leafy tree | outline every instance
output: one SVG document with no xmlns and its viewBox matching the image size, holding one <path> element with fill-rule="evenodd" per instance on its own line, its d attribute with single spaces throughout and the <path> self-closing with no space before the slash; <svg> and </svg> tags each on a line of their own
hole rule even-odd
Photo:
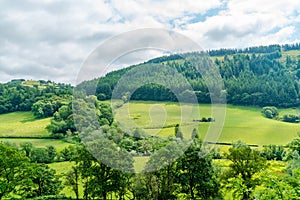
<svg viewBox="0 0 300 200">
<path fill-rule="evenodd" d="M 63 161 L 69 161 L 75 156 L 76 152 L 76 150 L 74 146 L 72 145 L 68 145 L 70 146 L 66 147 L 62 150 L 61 150 L 59 155 Z"/>
<path fill-rule="evenodd" d="M 45 148 L 33 148 L 33 150 L 31 152 L 30 158 L 32 162 L 41 163 L 50 163 L 54 162 L 54 160 L 57 154 L 56 150 L 53 146 L 49 146 Z"/>
<path fill-rule="evenodd" d="M 199 135 L 197 130 L 195 127 L 192 132 L 192 139 L 199 139 Z"/>
<path fill-rule="evenodd" d="M 286 156 L 286 152 L 283 146 L 271 145 L 266 145 L 261 152 L 261 156 L 265 157 L 268 160 L 273 160 L 275 159 L 281 161 Z"/>
<path fill-rule="evenodd" d="M 136 128 L 133 132 L 133 138 L 136 140 L 140 140 L 144 138 L 145 134 L 143 130 L 139 128 Z"/>
<path fill-rule="evenodd" d="M 51 121 L 51 124 L 46 127 L 48 131 L 55 135 L 61 135 L 66 136 L 68 132 L 71 132 L 73 136 L 76 136 L 76 132 L 82 132 L 83 130 L 88 128 L 93 130 L 97 130 L 100 126 L 107 125 L 111 125 L 113 121 L 113 117 L 111 107 L 106 103 L 100 103 L 94 95 L 86 97 L 75 99 L 67 105 L 60 107 L 56 113 L 55 111 L 54 117 Z M 75 111 L 75 113 L 72 112 Z"/>
<path fill-rule="evenodd" d="M 57 152 L 54 146 L 47 146 L 46 148 L 48 160 L 46 161 L 49 163 L 55 162 L 54 161 L 57 155 Z"/>
<path fill-rule="evenodd" d="M 260 187 L 256 189 L 255 194 L 255 198 L 260 199 L 267 199 L 294 200 L 298 199 L 298 195 L 296 191 L 296 188 L 291 185 L 290 185 L 288 181 L 284 180 L 284 178 L 273 175 L 272 172 L 268 171 L 270 172 L 260 174 L 262 178 L 262 183 Z"/>
<path fill-rule="evenodd" d="M 31 169 L 31 173 L 29 174 L 28 175 L 31 181 L 31 185 L 24 186 L 21 188 L 25 191 L 24 195 L 28 198 L 29 196 L 30 198 L 35 197 L 49 195 L 55 195 L 59 194 L 59 193 L 63 187 L 59 178 L 56 174 L 55 176 L 56 171 L 52 169 L 48 166 L 44 164 L 40 165 L 41 164 L 33 164 L 32 168 Z"/>
<path fill-rule="evenodd" d="M 130 175 L 124 172 L 117 170 L 112 167 L 119 164 L 119 167 L 125 171 L 129 171 L 133 172 L 133 160 L 126 153 L 117 155 L 114 153 L 118 151 L 116 147 L 112 146 L 112 143 L 104 139 L 94 140 L 92 142 L 88 142 L 87 145 L 88 147 L 94 154 L 93 155 L 83 147 L 79 147 L 77 150 L 77 156 L 73 159 L 76 161 L 79 172 L 81 177 L 83 181 L 84 193 L 84 199 L 94 198 L 98 198 L 107 199 L 108 194 L 113 192 L 118 195 L 120 199 L 123 199 L 128 186 L 129 177 Z M 103 163 L 99 161 L 104 160 L 111 163 Z M 96 155 L 94 150 L 98 150 Z M 96 157 L 101 156 L 97 160 Z"/>
<path fill-rule="evenodd" d="M 151 155 L 145 167 L 145 176 L 148 194 L 148 199 L 160 199 L 162 200 L 173 199 L 176 197 L 175 192 L 178 188 L 177 180 L 178 170 L 176 166 L 176 160 L 182 153 L 181 148 L 174 142 L 170 143 L 170 144 Z"/>
<path fill-rule="evenodd" d="M 212 161 L 212 156 L 205 151 L 201 149 L 202 143 L 197 140 L 196 139 L 180 158 L 177 162 L 177 169 L 179 172 L 179 179 L 180 187 L 182 192 L 187 194 L 188 198 L 195 199 L 199 198 L 202 199 L 213 199 L 221 196 L 220 193 L 220 186 L 215 175 L 214 169 Z"/>
<path fill-rule="evenodd" d="M 292 153 L 293 151 L 297 151 L 299 155 L 300 153 L 300 131 L 298 134 L 298 137 L 292 140 L 292 142 L 288 144 L 288 147 L 291 149 Z"/>
<path fill-rule="evenodd" d="M 71 170 L 72 171 L 70 171 L 65 174 L 66 180 L 64 183 L 64 185 L 65 185 L 72 188 L 72 191 L 75 193 L 76 199 L 77 200 L 79 199 L 79 185 L 80 175 L 78 167 L 74 166 L 76 167 L 73 166 Z"/>
<path fill-rule="evenodd" d="M 244 144 L 245 143 L 238 142 L 231 147 L 228 154 L 226 154 L 226 158 L 231 161 L 229 168 L 224 174 L 223 179 L 226 184 L 226 188 L 235 192 L 233 194 L 235 198 L 241 197 L 239 198 L 243 199 L 251 199 L 254 191 L 255 187 L 260 184 L 260 179 L 256 175 L 267 167 L 266 159 L 260 156 L 260 153 L 256 150 L 251 149 L 248 145 Z"/>
<path fill-rule="evenodd" d="M 32 143 L 28 142 L 25 142 L 20 144 L 21 150 L 23 150 L 25 153 L 26 157 L 30 158 L 32 150 L 33 150 L 33 146 Z"/>
<path fill-rule="evenodd" d="M 132 184 L 128 186 L 130 187 L 128 189 L 130 190 L 133 195 L 133 199 L 142 200 L 150 199 L 149 198 L 146 182 L 146 178 L 144 174 L 142 173 L 137 174 L 136 173 L 132 179 Z"/>
<path fill-rule="evenodd" d="M 296 115 L 290 114 L 286 114 L 285 116 L 284 114 L 282 121 L 286 122 L 295 123 L 299 123 L 300 117 Z"/>
<path fill-rule="evenodd" d="M 0 143 L 0 199 L 1 199 L 7 195 L 14 191 L 19 187 L 23 185 L 27 185 L 29 183 L 28 176 L 28 167 L 30 164 L 29 159 L 24 155 L 17 149 L 14 147 L 5 145 L 2 143 Z"/>
<path fill-rule="evenodd" d="M 175 129 L 175 137 L 178 138 L 183 139 L 183 135 L 180 128 L 179 124 L 176 124 Z"/>
<path fill-rule="evenodd" d="M 53 134 L 64 134 L 64 136 L 67 132 L 69 130 L 73 132 L 76 130 L 73 119 L 72 115 L 73 113 L 72 108 L 72 104 L 70 103 L 67 105 L 65 105 L 59 108 L 57 112 L 54 113 L 54 117 L 51 121 L 51 124 L 46 127 L 47 130 Z"/>
</svg>

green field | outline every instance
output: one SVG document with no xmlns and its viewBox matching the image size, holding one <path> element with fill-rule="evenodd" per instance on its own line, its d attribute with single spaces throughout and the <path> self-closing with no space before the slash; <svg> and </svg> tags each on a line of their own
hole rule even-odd
<svg viewBox="0 0 300 200">
<path fill-rule="evenodd" d="M 211 105 L 206 104 L 202 105 L 199 105 L 199 116 L 192 114 L 187 119 L 191 121 L 181 123 L 181 108 L 178 103 L 153 102 L 131 101 L 131 102 L 116 110 L 115 118 L 127 129 L 132 129 L 135 127 L 140 127 L 148 134 L 166 137 L 174 134 L 174 128 L 175 124 L 179 123 L 183 132 L 185 137 L 189 138 L 192 130 L 195 126 L 198 126 L 198 131 L 202 138 L 204 138 L 207 132 L 208 128 L 217 122 L 207 123 L 193 123 L 192 119 L 200 119 L 203 117 L 211 117 Z M 300 128 L 299 124 L 287 123 L 266 118 L 261 115 L 261 108 L 255 107 L 239 106 L 227 105 L 226 112 L 226 116 L 223 128 L 219 138 L 217 142 L 222 142 L 231 143 L 235 141 L 241 140 L 249 144 L 263 145 L 268 144 L 285 145 L 297 136 L 297 132 L 300 132 Z M 279 109 L 280 115 L 287 113 L 295 113 L 297 110 L 289 109 Z M 191 109 L 191 106 L 185 105 L 182 109 Z"/>
<path fill-rule="evenodd" d="M 2 114 L 0 116 L 0 136 L 17 137 L 15 136 L 28 137 L 49 136 L 49 134 L 45 128 L 50 122 L 51 118 L 39 119 L 38 120 L 34 118 L 33 114 L 30 112 L 12 112 L 14 113 Z"/>
<path fill-rule="evenodd" d="M 40 119 L 35 119 L 31 112 L 12 112 L 14 113 L 2 114 L 0 116 L 0 141 L 18 144 L 25 142 L 30 142 L 36 147 L 40 147 L 53 146 L 59 151 L 68 146 L 72 144 L 65 142 L 61 140 L 52 139 L 48 138 L 44 139 L 38 137 L 49 137 L 50 133 L 45 129 L 48 124 L 50 124 L 50 118 Z"/>
</svg>

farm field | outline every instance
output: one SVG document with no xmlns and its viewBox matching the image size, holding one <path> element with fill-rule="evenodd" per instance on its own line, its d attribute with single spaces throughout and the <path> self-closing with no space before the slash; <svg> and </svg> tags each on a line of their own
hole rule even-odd
<svg viewBox="0 0 300 200">
<path fill-rule="evenodd" d="M 31 112 L 12 112 L 14 113 L 2 114 L 0 116 L 0 141 L 5 142 L 14 143 L 18 145 L 25 142 L 29 142 L 33 144 L 34 147 L 40 147 L 53 146 L 59 151 L 68 146 L 72 144 L 65 142 L 61 140 L 48 138 L 46 138 L 50 136 L 49 132 L 45 129 L 48 124 L 50 124 L 50 118 L 39 119 L 35 119 Z"/>
<path fill-rule="evenodd" d="M 115 110 L 115 119 L 122 124 L 127 124 L 122 129 L 132 129 L 137 126 L 142 129 L 149 135 L 164 137 L 172 136 L 174 133 L 174 128 L 176 124 L 180 124 L 185 138 L 190 138 L 193 128 L 197 127 L 200 137 L 204 138 L 211 123 L 195 123 L 192 119 L 198 119 L 211 117 L 211 105 L 207 104 L 200 105 L 197 107 L 190 105 L 183 105 L 182 109 L 188 110 L 187 114 L 193 109 L 199 108 L 199 112 L 191 112 L 191 115 L 184 117 L 185 121 L 181 123 L 181 108 L 179 104 L 171 102 L 135 101 L 130 102 Z M 268 144 L 285 145 L 298 135 L 297 134 L 300 130 L 299 124 L 288 123 L 265 118 L 261 114 L 261 108 L 255 107 L 226 105 L 226 115 L 223 128 L 219 138 L 217 142 L 231 143 L 235 141 L 241 140 L 249 144 L 253 144 L 262 146 Z M 49 134 L 45 128 L 50 122 L 51 118 L 39 119 L 35 119 L 31 112 L 12 112 L 14 113 L 0 114 L 0 140 L 19 144 L 23 142 L 32 142 L 34 146 L 41 147 L 49 145 L 53 145 L 59 150 L 70 144 L 60 140 L 37 138 L 40 137 L 48 137 Z M 297 109 L 279 109 L 279 114 L 296 114 Z"/>
<path fill-rule="evenodd" d="M 39 119 L 35 119 L 32 113 L 33 112 L 14 112 L 6 114 L 1 114 L 0 117 L 0 136 L 11 137 L 32 137 L 49 136 L 49 134 L 45 128 L 50 122 L 50 118 Z"/>
<path fill-rule="evenodd" d="M 122 108 L 116 109 L 115 119 L 122 124 L 126 124 L 125 129 L 133 129 L 134 127 L 138 127 L 144 130 L 147 134 L 165 137 L 172 136 L 174 133 L 174 127 L 177 123 L 180 124 L 184 137 L 189 138 L 194 127 L 198 126 L 198 131 L 201 137 L 204 138 L 211 123 L 194 123 L 192 119 L 200 119 L 203 117 L 211 117 L 211 105 L 207 104 L 199 105 L 199 116 L 193 114 L 187 118 L 190 122 L 185 122 L 181 123 L 181 109 L 179 103 L 161 102 L 130 101 L 129 105 L 125 104 Z M 270 119 L 263 117 L 261 113 L 261 108 L 255 107 L 242 106 L 226 105 L 226 115 L 223 128 L 219 138 L 218 142 L 231 143 L 235 141 L 242 140 L 248 144 L 263 145 L 272 144 L 281 145 L 285 145 L 298 135 L 297 134 L 300 130 L 299 124 L 288 123 Z M 280 115 L 288 113 L 294 114 L 298 111 L 295 109 L 279 109 L 279 113 Z M 189 107 L 185 105 L 183 109 L 191 109 L 192 106 Z"/>
</svg>

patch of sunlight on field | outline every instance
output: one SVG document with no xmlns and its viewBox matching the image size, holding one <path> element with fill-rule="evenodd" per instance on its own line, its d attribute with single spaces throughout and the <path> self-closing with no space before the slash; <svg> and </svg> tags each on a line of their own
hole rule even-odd
<svg viewBox="0 0 300 200">
<path fill-rule="evenodd" d="M 32 113 L 33 112 L 12 112 L 14 113 L 1 114 L 0 117 L 0 136 L 19 136 L 23 137 L 26 136 L 30 137 L 35 136 L 48 136 L 50 135 L 45 128 L 46 128 L 46 126 L 50 124 L 50 119 L 52 118 L 39 119 L 35 119 Z"/>
</svg>

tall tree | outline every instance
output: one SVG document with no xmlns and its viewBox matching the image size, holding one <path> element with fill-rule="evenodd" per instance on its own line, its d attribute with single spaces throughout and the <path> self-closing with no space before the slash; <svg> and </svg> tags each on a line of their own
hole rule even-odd
<svg viewBox="0 0 300 200">
<path fill-rule="evenodd" d="M 180 173 L 179 174 L 179 180 L 181 192 L 188 194 L 188 198 L 195 199 L 199 198 L 202 199 L 208 199 L 213 198 L 220 197 L 220 185 L 217 180 L 214 169 L 212 161 L 212 156 L 207 152 L 201 148 L 202 143 L 198 140 L 194 140 L 190 147 L 185 151 L 184 155 L 180 157 L 180 158 L 177 162 L 177 169 Z"/>
<path fill-rule="evenodd" d="M 84 185 L 84 198 L 87 199 L 92 198 L 96 198 L 107 199 L 109 193 L 114 193 L 119 196 L 120 199 L 123 199 L 125 194 L 127 190 L 130 172 L 134 172 L 133 166 L 133 162 L 132 157 L 129 157 L 127 152 L 120 151 L 113 145 L 111 141 L 108 141 L 103 138 L 86 143 L 87 149 L 82 147 L 78 148 L 77 157 L 73 158 L 77 162 L 77 166 Z M 90 150 L 93 154 L 89 153 Z M 116 166 L 119 169 L 115 169 Z"/>
<path fill-rule="evenodd" d="M 24 186 L 21 188 L 25 191 L 24 194 L 25 196 L 30 198 L 48 195 L 55 195 L 59 194 L 59 193 L 63 187 L 59 178 L 56 174 L 56 171 L 48 166 L 44 164 L 32 164 L 29 175 L 28 173 L 27 175 L 31 181 L 31 185 Z"/>
<path fill-rule="evenodd" d="M 233 194 L 235 198 L 240 198 L 244 200 L 252 198 L 253 192 L 256 186 L 260 184 L 260 180 L 258 176 L 254 176 L 263 170 L 267 167 L 266 159 L 260 156 L 259 151 L 251 149 L 249 146 L 241 142 L 238 142 L 231 147 L 228 154 L 226 154 L 226 158 L 231 161 L 229 168 L 224 174 L 223 179 L 226 185 L 225 187 L 230 190 L 234 190 Z"/>
<path fill-rule="evenodd" d="M 24 155 L 17 149 L 14 147 L 5 145 L 1 143 L 0 144 L 0 199 L 12 192 L 18 187 L 22 186 L 23 185 L 27 185 L 29 180 L 28 179 L 27 174 L 28 176 L 28 168 L 30 164 L 29 159 Z"/>
<path fill-rule="evenodd" d="M 178 188 L 177 177 L 179 172 L 176 166 L 176 159 L 179 158 L 182 153 L 182 150 L 179 145 L 174 142 L 172 142 L 165 147 L 157 151 L 153 154 L 151 156 L 145 167 L 145 175 L 148 194 L 148 199 L 157 199 L 166 200 L 175 198 L 175 192 Z"/>
<path fill-rule="evenodd" d="M 67 172 L 65 175 L 66 179 L 64 183 L 66 186 L 71 187 L 73 192 L 75 193 L 76 199 L 77 200 L 79 199 L 79 181 L 80 177 L 79 170 L 77 166 L 73 166 L 71 170 L 72 171 Z"/>
</svg>

